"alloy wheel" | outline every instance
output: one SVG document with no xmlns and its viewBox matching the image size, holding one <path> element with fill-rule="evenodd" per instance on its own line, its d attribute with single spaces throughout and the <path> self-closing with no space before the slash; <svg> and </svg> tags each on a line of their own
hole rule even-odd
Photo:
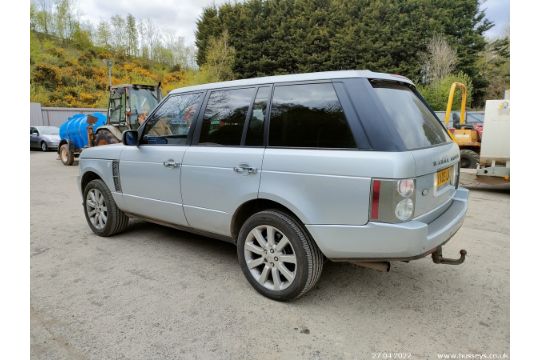
<svg viewBox="0 0 540 360">
<path fill-rule="evenodd" d="M 261 285 L 270 290 L 278 291 L 283 290 L 290 286 L 296 277 L 297 263 L 296 255 L 292 246 L 288 238 L 278 229 L 269 225 L 262 225 L 254 228 L 250 231 L 244 244 L 244 255 L 247 267 L 252 277 Z"/>
<path fill-rule="evenodd" d="M 101 230 L 106 226 L 107 220 L 108 211 L 105 203 L 105 199 L 102 193 L 97 188 L 93 188 L 88 191 L 86 198 L 86 210 L 89 218 L 92 224 L 96 229 Z"/>
</svg>

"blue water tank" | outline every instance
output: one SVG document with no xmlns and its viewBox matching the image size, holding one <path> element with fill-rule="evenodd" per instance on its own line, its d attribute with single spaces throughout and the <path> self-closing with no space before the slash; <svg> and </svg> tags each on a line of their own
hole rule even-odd
<svg viewBox="0 0 540 360">
<path fill-rule="evenodd" d="M 87 114 L 76 114 L 68 118 L 68 120 L 61 125 L 59 131 L 61 139 L 70 141 L 76 149 L 81 149 L 89 145 L 88 144 L 87 127 L 89 126 Z M 94 133 L 98 127 L 106 124 L 106 115 L 96 112 L 90 115 L 98 119 L 92 126 Z"/>
</svg>

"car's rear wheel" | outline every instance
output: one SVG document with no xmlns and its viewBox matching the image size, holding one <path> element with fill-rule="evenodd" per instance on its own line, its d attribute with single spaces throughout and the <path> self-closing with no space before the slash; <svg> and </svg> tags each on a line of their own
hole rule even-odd
<svg viewBox="0 0 540 360">
<path fill-rule="evenodd" d="M 276 210 L 265 210 L 251 216 L 243 225 L 240 231 L 237 245 L 238 258 L 243 272 L 250 284 L 260 293 L 269 298 L 280 301 L 290 300 L 300 297 L 312 288 L 318 280 L 322 271 L 324 257 L 303 226 L 293 217 L 283 212 Z"/>
<path fill-rule="evenodd" d="M 83 205 L 86 219 L 92 231 L 98 235 L 106 237 L 122 232 L 128 225 L 129 221 L 129 217 L 124 214 L 117 206 L 110 191 L 104 182 L 100 178 L 89 182 L 86 186 L 84 192 L 84 201 Z"/>
<path fill-rule="evenodd" d="M 60 148 L 60 158 L 63 164 L 67 166 L 71 166 L 73 164 L 74 160 L 74 156 L 70 150 L 68 144 L 63 144 Z"/>
<path fill-rule="evenodd" d="M 44 152 L 48 151 L 48 147 L 46 143 L 47 142 L 42 141 L 40 146 L 42 151 Z"/>
</svg>

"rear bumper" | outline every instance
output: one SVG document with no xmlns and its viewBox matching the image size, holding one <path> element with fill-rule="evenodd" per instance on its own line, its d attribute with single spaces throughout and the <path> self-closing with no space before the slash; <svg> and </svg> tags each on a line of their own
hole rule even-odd
<svg viewBox="0 0 540 360">
<path fill-rule="evenodd" d="M 416 220 L 398 224 L 391 224 L 371 222 L 362 226 L 330 225 L 305 225 L 316 243 L 327 258 L 340 261 L 351 260 L 408 260 L 423 257 L 449 240 L 459 229 L 463 223 L 468 206 L 468 190 L 459 187 L 446 210 L 434 220 L 428 223 Z"/>
</svg>

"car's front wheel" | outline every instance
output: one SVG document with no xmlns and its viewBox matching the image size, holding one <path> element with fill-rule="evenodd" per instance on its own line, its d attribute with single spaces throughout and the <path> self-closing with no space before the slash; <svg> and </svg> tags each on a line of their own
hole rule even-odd
<svg viewBox="0 0 540 360">
<path fill-rule="evenodd" d="M 47 152 L 48 151 L 48 147 L 46 143 L 47 142 L 42 141 L 40 147 L 41 145 L 41 149 L 43 152 Z"/>
<path fill-rule="evenodd" d="M 252 215 L 243 225 L 239 234 L 237 247 L 238 257 L 243 273 L 252 286 L 260 293 L 269 298 L 280 301 L 290 300 L 300 297 L 312 288 L 318 280 L 322 271 L 324 257 L 303 226 L 293 217 L 286 213 L 276 210 L 265 210 Z"/>
<path fill-rule="evenodd" d="M 97 179 L 89 182 L 86 186 L 84 192 L 84 201 L 83 205 L 86 219 L 93 232 L 100 236 L 107 237 L 122 232 L 128 226 L 129 218 L 117 206 L 107 185 L 101 179 Z"/>
</svg>

